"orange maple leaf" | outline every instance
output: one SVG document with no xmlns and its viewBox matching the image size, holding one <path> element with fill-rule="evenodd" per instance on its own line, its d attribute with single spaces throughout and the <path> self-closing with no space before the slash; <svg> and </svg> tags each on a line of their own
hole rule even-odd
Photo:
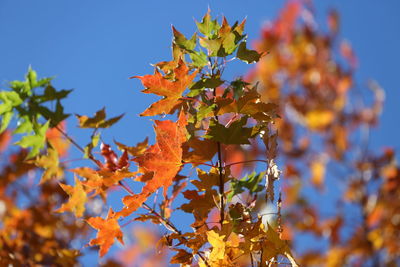
<svg viewBox="0 0 400 267">
<path fill-rule="evenodd" d="M 141 92 L 148 93 L 153 93 L 160 96 L 163 96 L 164 98 L 154 103 L 142 113 L 139 115 L 144 116 L 152 116 L 162 114 L 171 114 L 183 100 L 179 100 L 182 96 L 182 94 L 191 83 L 197 74 L 197 71 L 195 71 L 189 75 L 189 69 L 185 63 L 181 60 L 180 60 L 177 67 L 173 70 L 174 80 L 168 79 L 164 76 L 156 69 L 154 75 L 136 76 L 130 77 L 140 79 L 143 85 L 146 89 Z"/>
<path fill-rule="evenodd" d="M 115 237 L 122 244 L 124 244 L 123 239 L 123 234 L 118 223 L 119 216 L 110 208 L 106 219 L 99 217 L 92 217 L 87 220 L 88 224 L 99 231 L 95 239 L 92 239 L 89 243 L 90 246 L 96 245 L 100 245 L 100 257 L 103 257 L 108 251 L 115 241 Z"/>
<path fill-rule="evenodd" d="M 152 175 L 152 177 L 147 181 L 140 194 L 132 196 L 127 196 L 122 200 L 126 207 L 121 212 L 121 216 L 127 216 L 133 212 L 143 204 L 151 194 L 161 187 L 164 189 L 164 196 L 166 195 L 168 187 L 172 184 L 173 179 L 180 170 L 182 163 L 182 145 L 186 140 L 186 118 L 183 112 L 181 112 L 178 121 L 174 122 L 169 120 L 163 121 L 155 121 L 156 143 L 148 148 L 144 154 L 137 157 L 133 160 L 139 164 L 139 172 L 143 173 L 143 175 Z"/>
</svg>

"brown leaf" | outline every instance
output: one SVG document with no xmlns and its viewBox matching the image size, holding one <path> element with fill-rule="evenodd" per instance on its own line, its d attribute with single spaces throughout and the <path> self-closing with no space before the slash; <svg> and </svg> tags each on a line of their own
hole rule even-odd
<svg viewBox="0 0 400 267">
<path fill-rule="evenodd" d="M 174 249 L 179 252 L 171 258 L 170 263 L 172 264 L 191 264 L 193 257 L 193 255 L 185 250 L 181 249 Z"/>
</svg>

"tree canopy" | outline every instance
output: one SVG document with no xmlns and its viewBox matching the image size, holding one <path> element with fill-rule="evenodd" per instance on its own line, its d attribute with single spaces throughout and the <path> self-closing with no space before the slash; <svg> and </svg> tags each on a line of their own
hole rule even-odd
<svg viewBox="0 0 400 267">
<path fill-rule="evenodd" d="M 172 59 L 153 64 L 153 74 L 135 74 L 131 79 L 137 79 L 144 85 L 142 92 L 160 97 L 139 115 L 152 118 L 154 132 L 143 140 L 124 143 L 104 137 L 103 132 L 112 130 L 115 124 L 123 124 L 123 114 L 110 116 L 103 107 L 92 115 L 80 115 L 64 109 L 64 102 L 74 91 L 57 89 L 52 85 L 53 78 L 42 78 L 30 67 L 24 79 L 10 82 L 8 88 L 0 91 L 0 155 L 3 159 L 0 165 L 0 260 L 2 264 L 37 266 L 72 266 L 79 262 L 84 246 L 96 250 L 101 264 L 107 266 L 166 266 L 177 264 L 184 266 L 398 266 L 400 253 L 400 171 L 393 148 L 388 147 L 380 151 L 371 151 L 367 144 L 370 129 L 377 124 L 384 102 L 384 90 L 374 81 L 366 89 L 356 86 L 357 59 L 350 45 L 339 37 L 339 14 L 334 10 L 328 14 L 326 32 L 316 27 L 311 7 L 298 1 L 289 1 L 276 19 L 262 28 L 260 38 L 251 45 L 245 32 L 246 19 L 232 23 L 225 18 L 214 19 L 210 10 L 197 22 L 194 35 L 186 36 L 172 25 Z M 236 63 L 253 65 L 250 71 L 233 79 L 224 71 Z M 82 144 L 70 134 L 65 125 L 73 120 L 78 130 L 89 132 L 89 138 Z M 78 162 L 67 152 L 74 148 L 82 155 Z M 110 197 L 117 198 L 119 205 L 110 204 Z M 117 253 L 111 250 L 118 244 L 122 245 Z"/>
</svg>

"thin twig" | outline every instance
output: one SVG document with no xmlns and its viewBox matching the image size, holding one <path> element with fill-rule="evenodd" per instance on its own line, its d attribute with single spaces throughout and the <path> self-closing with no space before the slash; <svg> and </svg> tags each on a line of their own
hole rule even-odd
<svg viewBox="0 0 400 267">
<path fill-rule="evenodd" d="M 83 153 L 85 153 L 84 149 L 77 143 L 66 133 L 63 130 L 57 126 L 54 127 L 66 138 L 79 150 Z"/>
<path fill-rule="evenodd" d="M 242 161 L 236 162 L 229 164 L 228 164 L 224 167 L 228 167 L 239 164 L 244 164 L 254 162 L 262 162 L 268 164 L 268 161 L 259 159 L 255 159 L 255 160 Z"/>
<path fill-rule="evenodd" d="M 281 188 L 279 192 L 279 197 L 277 203 L 277 217 L 278 215 L 277 222 L 278 225 L 277 232 L 281 234 L 283 232 L 282 223 L 281 206 L 282 208 L 282 195 Z"/>
<path fill-rule="evenodd" d="M 160 222 L 169 230 L 180 235 L 182 235 L 181 231 L 177 229 L 175 225 L 174 225 L 167 219 L 162 216 L 149 206 L 145 203 L 143 203 L 143 207 L 147 210 L 154 215 L 159 218 Z M 79 150 L 83 153 L 85 153 L 84 149 L 77 143 L 67 134 L 61 129 L 57 126 L 54 127 L 66 138 Z M 135 195 L 133 191 L 121 181 L 119 181 L 119 185 L 131 195 Z M 90 155 L 89 154 L 89 159 L 93 161 L 97 166 L 101 168 L 102 166 L 101 162 L 97 160 Z M 201 258 L 206 265 L 207 267 L 211 267 L 210 266 L 203 256 L 198 252 L 196 254 Z M 181 236 L 182 239 L 186 241 L 187 240 L 186 238 Z"/>
<path fill-rule="evenodd" d="M 60 128 L 57 126 L 54 127 L 69 141 L 79 150 L 83 153 L 85 154 L 85 150 L 73 139 L 66 133 Z M 88 155 L 88 158 L 93 162 L 100 168 L 102 168 L 103 167 L 101 162 L 93 157 L 92 155 Z"/>
<path fill-rule="evenodd" d="M 225 211 L 224 190 L 224 168 L 222 162 L 222 158 L 221 143 L 217 141 L 218 164 L 219 172 L 219 185 L 220 207 L 220 221 L 221 229 L 223 224 L 223 223 L 225 215 Z M 213 66 L 218 62 L 214 62 L 214 65 L 211 57 L 208 58 L 210 64 L 211 76 L 215 75 L 214 74 L 214 69 L 219 65 Z M 216 88 L 213 88 L 212 90 L 214 101 L 216 100 Z M 215 119 L 218 123 L 219 119 L 218 115 L 215 115 Z"/>
<path fill-rule="evenodd" d="M 160 221 L 167 229 L 168 230 L 180 235 L 183 240 L 186 241 L 188 240 L 186 238 L 182 236 L 182 232 L 169 220 L 161 215 L 147 204 L 143 203 L 142 205 L 144 209 L 148 210 L 151 214 L 155 215 Z M 120 180 L 119 184 L 122 188 L 126 190 L 129 194 L 134 195 L 134 192 L 127 186 L 121 181 Z M 201 258 L 206 265 L 207 267 L 211 267 L 210 266 L 206 260 L 200 253 L 200 252 L 195 253 Z"/>
<path fill-rule="evenodd" d="M 200 100 L 195 98 L 186 97 L 182 97 L 179 99 L 185 100 L 194 101 L 199 103 L 203 105 L 207 105 L 207 104 Z"/>
<path fill-rule="evenodd" d="M 184 161 L 186 162 L 182 162 L 182 164 L 188 164 L 199 165 L 203 165 L 215 168 L 216 167 L 218 166 L 215 165 L 206 163 L 196 162 L 188 162 Z"/>
</svg>

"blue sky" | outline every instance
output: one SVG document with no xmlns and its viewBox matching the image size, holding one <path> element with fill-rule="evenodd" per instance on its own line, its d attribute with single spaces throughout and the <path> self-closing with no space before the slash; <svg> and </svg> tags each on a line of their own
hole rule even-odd
<svg viewBox="0 0 400 267">
<path fill-rule="evenodd" d="M 137 116 L 156 98 L 140 93 L 142 86 L 138 80 L 129 80 L 127 77 L 152 73 L 153 68 L 148 64 L 170 59 L 171 31 L 171 24 L 186 35 L 192 34 L 195 30 L 194 18 L 200 20 L 209 6 L 214 15 L 225 15 L 230 22 L 248 17 L 246 30 L 250 40 L 258 39 L 262 25 L 267 21 L 275 18 L 284 1 L 273 0 L 267 1 L 256 0 L 247 2 L 235 0 L 225 1 L 180 1 L 142 1 L 122 0 L 116 1 L 94 0 L 34 0 L 0 0 L 0 83 L 3 90 L 8 80 L 22 79 L 29 65 L 37 71 L 40 77 L 55 76 L 54 84 L 57 89 L 76 89 L 64 103 L 67 113 L 91 114 L 105 106 L 110 115 L 126 114 L 124 119 L 112 129 L 104 132 L 104 139 L 112 143 L 112 138 L 130 144 L 135 144 L 147 136 L 154 137 L 150 120 Z M 328 7 L 334 7 L 339 11 L 341 18 L 341 36 L 351 43 L 359 60 L 359 67 L 356 74 L 358 86 L 364 87 L 369 77 L 377 80 L 386 91 L 386 101 L 383 115 L 377 129 L 372 132 L 371 147 L 376 148 L 387 145 L 400 149 L 399 89 L 400 35 L 400 2 L 396 0 L 375 1 L 369 0 L 337 1 L 316 1 L 317 21 L 324 24 Z M 73 118 L 67 123 L 71 133 L 84 145 L 88 140 L 74 129 L 77 121 Z M 243 74 L 246 66 L 235 66 L 231 71 L 232 76 Z"/>
<path fill-rule="evenodd" d="M 136 142 L 153 130 L 148 120 L 137 115 L 156 99 L 140 93 L 141 85 L 138 80 L 128 80 L 129 76 L 147 74 L 153 71 L 149 64 L 170 59 L 171 23 L 187 35 L 195 31 L 194 17 L 199 20 L 210 5 L 214 15 L 226 15 L 230 21 L 239 20 L 247 16 L 247 31 L 250 40 L 258 38 L 261 27 L 265 21 L 275 18 L 284 1 L 252 1 L 252 4 L 246 4 L 242 1 L 138 1 L 122 0 L 118 1 L 92 0 L 81 1 L 73 0 L 65 1 L 43 0 L 34 1 L 22 0 L 0 0 L 0 59 L 0 81 L 3 86 L 9 80 L 21 79 L 30 64 L 42 76 L 56 76 L 55 85 L 59 88 L 75 88 L 74 92 L 66 102 L 66 110 L 72 113 L 91 114 L 105 105 L 111 114 L 127 113 L 122 123 L 109 132 L 110 136 L 116 136 L 127 142 Z M 367 79 L 374 78 L 386 89 L 387 97 L 384 113 L 377 133 L 373 138 L 373 145 L 380 146 L 387 144 L 396 145 L 399 149 L 397 138 L 400 134 L 400 127 L 396 127 L 399 97 L 398 66 L 400 60 L 400 31 L 399 2 L 395 0 L 388 0 L 383 3 L 375 1 L 316 1 L 317 13 L 317 21 L 324 21 L 328 7 L 335 7 L 340 11 L 342 24 L 341 31 L 342 36 L 350 41 L 359 58 L 360 66 L 357 73 L 359 86 L 364 86 Z M 232 71 L 233 76 L 244 72 L 240 67 Z M 71 127 L 76 122 L 70 122 Z"/>
</svg>

